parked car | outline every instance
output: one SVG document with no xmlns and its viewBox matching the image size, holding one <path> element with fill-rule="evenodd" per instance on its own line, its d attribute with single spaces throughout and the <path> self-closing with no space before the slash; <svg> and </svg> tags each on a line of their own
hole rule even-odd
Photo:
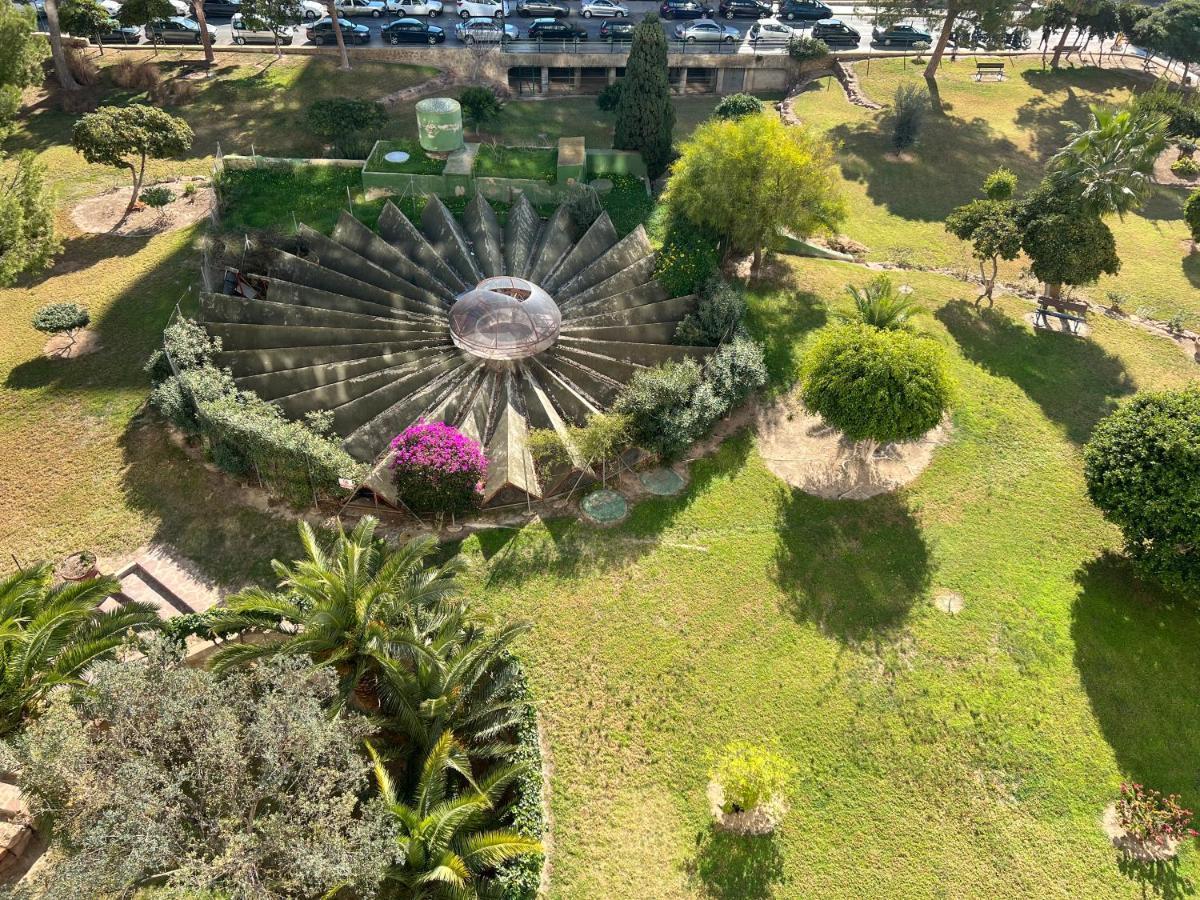
<svg viewBox="0 0 1200 900">
<path fill-rule="evenodd" d="M 167 19 L 150 21 L 146 26 L 146 35 L 152 44 L 202 44 L 202 38 L 198 23 L 192 19 L 178 16 Z"/>
<path fill-rule="evenodd" d="M 604 41 L 615 42 L 631 42 L 635 25 L 626 21 L 619 21 L 609 20 L 602 23 L 599 32 L 599 38 Z"/>
<path fill-rule="evenodd" d="M 231 17 L 240 12 L 241 6 L 240 0 L 203 0 L 202 6 L 205 18 L 218 18 Z M 192 3 L 192 10 L 194 14 L 195 3 Z"/>
<path fill-rule="evenodd" d="M 231 20 L 232 41 L 237 45 L 258 44 L 274 45 L 276 37 L 274 31 L 265 27 L 258 27 L 263 24 L 258 22 L 247 23 L 242 14 L 238 12 Z M 278 42 L 280 46 L 290 46 L 293 41 L 293 30 L 290 26 L 279 29 Z"/>
<path fill-rule="evenodd" d="M 676 39 L 691 43 L 705 42 L 712 43 L 732 43 L 742 38 L 739 30 L 731 26 L 723 25 L 711 19 L 700 19 L 693 22 L 676 26 L 674 31 Z"/>
<path fill-rule="evenodd" d="M 464 20 L 475 18 L 496 18 L 509 15 L 509 8 L 507 0 L 456 0 L 457 15 Z"/>
<path fill-rule="evenodd" d="M 551 18 L 542 18 L 534 21 L 528 29 L 529 40 L 548 41 L 586 41 L 589 33 L 583 28 Z"/>
<path fill-rule="evenodd" d="M 727 19 L 733 19 L 737 17 L 760 19 L 771 16 L 773 12 L 773 4 L 760 0 L 721 0 L 718 8 L 720 15 Z"/>
<path fill-rule="evenodd" d="M 782 0 L 779 8 L 778 17 L 787 21 L 818 21 L 833 16 L 832 9 L 820 0 Z"/>
<path fill-rule="evenodd" d="M 599 17 L 605 17 L 628 18 L 630 9 L 615 0 L 583 0 L 581 7 L 581 14 L 584 18 Z"/>
<path fill-rule="evenodd" d="M 751 26 L 748 32 L 748 39 L 752 46 L 786 46 L 798 30 L 775 19 L 763 19 Z"/>
<path fill-rule="evenodd" d="M 110 19 L 107 25 L 107 29 L 97 34 L 93 34 L 89 38 L 90 43 L 103 45 L 120 44 L 136 45 L 140 43 L 142 35 L 141 29 L 133 26 L 121 26 L 116 19 Z"/>
<path fill-rule="evenodd" d="M 660 16 L 665 19 L 697 19 L 709 17 L 715 13 L 713 9 L 705 6 L 696 0 L 662 0 L 659 10 Z"/>
<path fill-rule="evenodd" d="M 910 24 L 897 24 L 887 28 L 874 27 L 872 34 L 874 43 L 889 46 L 899 45 L 904 46 L 910 46 L 922 42 L 932 44 L 932 36 L 925 32 L 920 31 Z"/>
<path fill-rule="evenodd" d="M 380 18 L 388 11 L 383 0 L 335 0 L 335 7 L 342 17 L 365 17 Z"/>
<path fill-rule="evenodd" d="M 516 40 L 520 37 L 517 27 L 506 23 L 503 25 L 494 18 L 473 18 L 459 23 L 455 27 L 455 33 L 459 40 L 466 44 L 485 43 L 505 43 Z"/>
<path fill-rule="evenodd" d="M 827 19 L 816 23 L 813 27 L 812 32 L 813 37 L 821 40 L 831 47 L 857 47 L 861 41 L 860 32 L 837 19 Z"/>
<path fill-rule="evenodd" d="M 552 0 L 518 0 L 516 7 L 516 14 L 522 17 L 557 18 L 566 18 L 569 14 L 569 9 L 565 4 L 556 2 Z"/>
<path fill-rule="evenodd" d="M 336 43 L 336 38 L 333 28 L 333 20 L 327 16 L 307 26 L 305 31 L 308 41 L 318 46 Z M 351 22 L 347 19 L 339 17 L 338 21 L 343 35 L 343 41 L 349 44 L 366 44 L 370 42 L 371 32 L 367 26 Z"/>
<path fill-rule="evenodd" d="M 326 4 L 317 0 L 300 0 L 301 17 L 307 21 L 314 21 L 328 14 Z"/>
<path fill-rule="evenodd" d="M 424 16 L 430 18 L 437 18 L 442 14 L 444 7 L 441 0 L 386 0 L 386 7 L 389 12 L 396 13 L 406 18 L 410 18 Z"/>
<path fill-rule="evenodd" d="M 381 37 L 384 42 L 393 45 L 412 43 L 433 45 L 443 43 L 446 38 L 445 31 L 440 27 L 419 19 L 409 17 L 398 19 L 386 25 L 381 29 Z"/>
</svg>

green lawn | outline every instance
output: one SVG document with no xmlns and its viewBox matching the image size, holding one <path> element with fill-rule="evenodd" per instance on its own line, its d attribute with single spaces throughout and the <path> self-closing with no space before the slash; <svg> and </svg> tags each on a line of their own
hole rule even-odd
<svg viewBox="0 0 1200 900">
<path fill-rule="evenodd" d="M 1010 66 L 1005 82 L 975 83 L 973 60 L 945 64 L 939 78 L 946 117 L 929 117 L 912 159 L 901 161 L 891 157 L 886 109 L 876 113 L 850 105 L 834 81 L 814 83 L 795 105 L 800 118 L 826 131 L 839 145 L 838 158 L 845 184 L 850 213 L 843 231 L 870 247 L 872 259 L 972 270 L 968 247 L 945 233 L 942 222 L 951 208 L 977 196 L 982 179 L 997 166 L 1006 165 L 1020 176 L 1020 189 L 1031 189 L 1040 178 L 1049 157 L 1065 142 L 1069 123 L 1085 123 L 1089 104 L 1118 105 L 1146 83 L 1129 74 L 1087 67 L 1043 72 L 1037 59 Z M 1200 255 L 1190 250 L 1182 217 L 1185 189 L 1158 187 L 1141 213 L 1111 220 L 1123 266 L 1120 276 L 1104 278 L 1086 291 L 1102 302 L 1108 290 L 1120 290 L 1131 296 L 1126 306 L 1166 320 L 1180 312 L 1192 328 L 1200 324 Z M 921 79 L 914 62 L 874 60 L 868 75 L 865 63 L 855 66 L 866 93 L 886 105 L 903 79 Z M 1021 262 L 1008 266 L 1007 277 L 1017 276 Z"/>
<path fill-rule="evenodd" d="M 556 179 L 558 153 L 556 148 L 518 147 L 510 147 L 499 144 L 486 143 L 480 146 L 473 171 L 476 176 L 516 178 L 552 182 Z"/>
</svg>

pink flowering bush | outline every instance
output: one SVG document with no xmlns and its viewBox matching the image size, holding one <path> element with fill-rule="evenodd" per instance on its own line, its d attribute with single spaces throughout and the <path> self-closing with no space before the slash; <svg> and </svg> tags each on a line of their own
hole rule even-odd
<svg viewBox="0 0 1200 900">
<path fill-rule="evenodd" d="M 1192 812 L 1179 804 L 1177 794 L 1163 796 L 1159 791 L 1144 789 L 1142 785 L 1123 783 L 1120 787 L 1120 798 L 1117 803 L 1118 822 L 1127 834 L 1141 841 L 1164 846 L 1170 841 L 1196 836 L 1197 832 L 1190 827 Z"/>
<path fill-rule="evenodd" d="M 418 512 L 457 512 L 477 506 L 482 494 L 482 486 L 486 473 L 486 459 L 480 445 L 453 427 L 443 423 L 420 420 L 394 438 L 390 444 L 393 454 L 391 462 L 399 497 L 407 505 Z"/>
</svg>

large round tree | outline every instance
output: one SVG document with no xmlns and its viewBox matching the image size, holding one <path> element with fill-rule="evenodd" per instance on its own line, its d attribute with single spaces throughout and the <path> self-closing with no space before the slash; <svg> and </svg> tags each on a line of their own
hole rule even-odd
<svg viewBox="0 0 1200 900">
<path fill-rule="evenodd" d="M 803 361 L 801 377 L 801 397 L 806 407 L 852 440 L 880 444 L 918 438 L 939 424 L 950 403 L 953 389 L 943 349 L 931 339 L 899 330 L 881 330 L 858 322 L 827 327 L 819 333 Z"/>
<path fill-rule="evenodd" d="M 656 178 L 665 170 L 670 160 L 672 137 L 675 114 L 671 101 L 668 76 L 666 35 L 656 14 L 649 14 L 635 27 L 616 115 L 613 146 L 617 149 L 640 151 L 651 177 Z"/>
<path fill-rule="evenodd" d="M 845 213 L 833 160 L 833 148 L 823 137 L 805 128 L 783 124 L 776 115 L 763 113 L 730 120 L 713 119 L 700 126 L 681 149 L 680 157 L 673 167 L 664 200 L 672 212 L 721 235 L 728 250 L 752 253 L 756 271 L 764 252 L 782 229 L 802 238 L 821 229 L 834 229 Z"/>
<path fill-rule="evenodd" d="M 1085 471 L 1089 495 L 1107 518 L 1121 528 L 1128 551 L 1142 572 L 1187 595 L 1200 598 L 1200 387 L 1192 386 L 1182 390 L 1140 394 L 1098 424 L 1084 451 Z"/>
</svg>

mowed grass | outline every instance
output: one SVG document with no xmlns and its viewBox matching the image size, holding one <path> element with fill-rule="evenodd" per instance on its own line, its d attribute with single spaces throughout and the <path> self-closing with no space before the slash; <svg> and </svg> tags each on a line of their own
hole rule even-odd
<svg viewBox="0 0 1200 900">
<path fill-rule="evenodd" d="M 1124 873 L 1098 822 L 1122 779 L 1134 778 L 1199 804 L 1200 713 L 1186 687 L 1200 673 L 1198 613 L 1137 582 L 1113 551 L 1120 539 L 1085 498 L 1079 447 L 1098 418 L 1137 389 L 1181 385 L 1195 372 L 1173 346 L 1118 323 L 1100 319 L 1091 340 L 1036 334 L 1021 320 L 1029 306 L 1002 299 L 994 312 L 975 312 L 970 289 L 943 276 L 914 273 L 909 280 L 927 311 L 918 324 L 948 349 L 960 388 L 952 441 L 909 488 L 864 502 L 827 502 L 790 489 L 767 470 L 748 431 L 693 466 L 686 496 L 642 503 L 624 526 L 604 532 L 567 520 L 479 534 L 462 542 L 475 566 L 475 586 L 493 608 L 536 624 L 523 646 L 552 752 L 553 896 L 567 898 L 1140 897 L 1137 872 Z M 800 767 L 789 814 L 775 839 L 730 839 L 710 830 L 706 791 L 710 754 L 734 738 L 775 741 Z M 816 261 L 799 263 L 752 297 L 752 330 L 769 344 L 774 382 L 787 382 L 811 332 L 844 306 L 842 284 L 865 279 L 861 269 Z M 1195 851 L 1189 844 L 1178 868 L 1161 872 L 1156 888 L 1196 876 Z M 930 602 L 943 589 L 962 593 L 966 606 L 955 617 Z"/>
<path fill-rule="evenodd" d="M 849 214 L 842 231 L 869 246 L 874 259 L 975 271 L 968 247 L 945 232 L 943 222 L 950 209 L 979 195 L 982 178 L 1001 164 L 1019 174 L 1021 191 L 1031 189 L 1041 178 L 1050 157 L 1067 139 L 1070 125 L 1086 123 L 1090 104 L 1117 106 L 1150 84 L 1135 73 L 1069 65 L 1058 72 L 1043 71 L 1037 58 L 1009 64 L 1005 82 L 975 83 L 973 59 L 944 64 L 938 80 L 947 115 L 927 117 L 919 145 L 903 161 L 891 155 L 888 109 L 875 112 L 852 106 L 832 79 L 814 83 L 795 105 L 801 119 L 827 132 L 839 145 L 838 160 L 845 184 Z M 1126 308 L 1166 320 L 1180 313 L 1191 328 L 1200 324 L 1200 255 L 1191 249 L 1181 211 L 1187 190 L 1159 186 L 1141 212 L 1108 221 L 1117 238 L 1122 267 L 1119 277 L 1106 276 L 1084 291 L 1101 302 L 1110 290 L 1127 294 Z M 868 96 L 889 106 L 897 86 L 906 79 L 921 83 L 919 68 L 910 60 L 874 60 L 869 71 L 863 62 L 854 67 Z M 1007 277 L 1016 278 L 1025 262 L 1020 260 L 1004 269 Z"/>
</svg>

